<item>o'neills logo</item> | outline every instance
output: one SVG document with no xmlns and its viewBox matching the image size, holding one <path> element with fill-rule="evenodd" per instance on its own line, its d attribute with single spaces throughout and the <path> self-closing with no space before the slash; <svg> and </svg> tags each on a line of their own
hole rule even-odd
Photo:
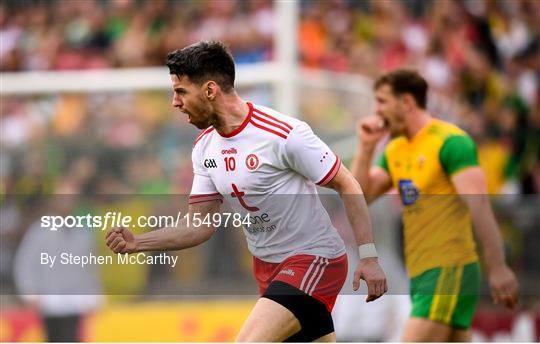
<svg viewBox="0 0 540 344">
<path fill-rule="evenodd" d="M 246 165 L 248 169 L 252 171 L 256 169 L 259 165 L 259 161 L 258 157 L 254 154 L 249 154 L 246 158 Z"/>
<path fill-rule="evenodd" d="M 223 149 L 221 152 L 221 154 L 225 155 L 230 154 L 237 154 L 237 150 L 235 148 L 231 148 L 229 149 Z"/>
<path fill-rule="evenodd" d="M 282 270 L 277 274 L 285 274 L 291 276 L 295 276 L 295 274 L 294 270 L 290 269 L 284 269 L 286 270 Z"/>
</svg>

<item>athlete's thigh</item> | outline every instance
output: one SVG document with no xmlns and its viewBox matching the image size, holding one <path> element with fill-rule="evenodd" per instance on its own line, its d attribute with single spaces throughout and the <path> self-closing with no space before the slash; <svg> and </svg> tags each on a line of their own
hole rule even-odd
<svg viewBox="0 0 540 344">
<path fill-rule="evenodd" d="M 455 342 L 470 342 L 471 340 L 471 333 L 470 329 L 465 330 L 459 329 L 454 329 L 451 336 L 450 341 Z"/>
<path fill-rule="evenodd" d="M 402 342 L 447 342 L 451 338 L 452 330 L 451 326 L 434 321 L 422 318 L 411 317 L 407 321 L 402 338 Z"/>
<path fill-rule="evenodd" d="M 336 342 L 336 336 L 335 332 L 333 332 L 319 338 L 314 341 L 316 342 Z"/>
<path fill-rule="evenodd" d="M 267 298 L 263 297 L 259 299 L 241 328 L 236 340 L 238 342 L 280 342 L 299 331 L 301 327 L 299 322 L 292 312 L 280 304 Z"/>
</svg>

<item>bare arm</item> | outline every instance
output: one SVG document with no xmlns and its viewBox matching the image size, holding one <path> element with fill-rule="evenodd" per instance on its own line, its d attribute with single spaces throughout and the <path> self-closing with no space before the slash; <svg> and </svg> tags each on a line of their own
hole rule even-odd
<svg viewBox="0 0 540 344">
<path fill-rule="evenodd" d="M 353 161 L 351 168 L 351 172 L 354 177 L 360 184 L 365 193 L 365 199 L 368 204 L 372 202 L 391 189 L 392 185 L 390 175 L 385 170 L 378 166 L 370 166 L 372 157 L 372 153 L 367 153 L 362 149 L 358 149 Z"/>
<path fill-rule="evenodd" d="M 469 208 L 474 226 L 475 233 L 480 245 L 484 264 L 487 270 L 493 298 L 496 303 L 501 302 L 511 308 L 513 308 L 517 302 L 518 294 L 518 283 L 515 276 L 506 263 L 503 248 L 503 242 L 488 196 L 485 178 L 482 170 L 478 167 L 468 167 L 452 176 L 452 181 L 455 188 Z"/>
<path fill-rule="evenodd" d="M 190 222 L 191 227 L 187 227 L 187 219 L 183 218 L 178 227 L 167 227 L 138 235 L 134 235 L 128 230 L 124 228 L 118 228 L 111 230 L 107 233 L 106 243 L 113 252 L 118 253 L 130 253 L 148 251 L 156 251 L 179 250 L 199 245 L 210 239 L 216 228 L 207 225 L 195 226 Z M 218 211 L 221 202 L 217 200 L 193 204 L 189 206 L 189 217 L 198 212 L 203 218 L 208 214 L 212 214 Z"/>
<path fill-rule="evenodd" d="M 374 242 L 371 223 L 363 191 L 360 185 L 352 176 L 345 166 L 342 165 L 338 173 L 326 186 L 333 189 L 338 192 L 344 204 L 347 215 L 354 232 L 357 244 L 360 245 Z"/>
<path fill-rule="evenodd" d="M 367 203 L 370 203 L 378 197 L 388 191 L 392 185 L 390 175 L 383 169 L 378 166 L 371 167 L 371 163 L 377 142 L 386 134 L 384 130 L 370 130 L 365 128 L 377 126 L 378 118 L 369 117 L 359 121 L 357 127 L 357 133 L 359 137 L 358 147 L 351 166 L 351 172 L 354 177 L 360 184 L 364 192 Z"/>
<path fill-rule="evenodd" d="M 353 177 L 346 167 L 342 165 L 338 173 L 326 186 L 336 190 L 339 194 L 343 202 L 358 245 L 368 244 L 374 242 L 371 223 L 366 203 L 363 194 L 362 189 L 358 183 Z M 353 290 L 358 290 L 361 277 L 365 280 L 368 286 L 368 296 L 366 301 L 372 301 L 383 295 L 388 290 L 385 274 L 379 266 L 377 258 L 363 258 L 360 262 L 355 272 L 353 283 Z"/>
</svg>

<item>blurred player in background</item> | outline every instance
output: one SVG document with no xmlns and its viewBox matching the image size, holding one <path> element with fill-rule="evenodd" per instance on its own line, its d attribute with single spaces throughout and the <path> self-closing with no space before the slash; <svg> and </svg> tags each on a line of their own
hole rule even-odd
<svg viewBox="0 0 540 344">
<path fill-rule="evenodd" d="M 335 341 L 331 310 L 347 276 L 347 259 L 343 242 L 316 194 L 315 184 L 335 189 L 342 198 L 359 247 L 361 259 L 355 271 L 354 290 L 358 289 L 360 279 L 364 279 L 368 286 L 367 301 L 375 300 L 387 291 L 385 276 L 378 263 L 367 207 L 358 183 L 337 157 L 312 131 L 306 123 L 262 106 L 255 105 L 240 99 L 234 88 L 235 69 L 233 57 L 221 42 L 200 42 L 170 53 L 167 58 L 174 92 L 173 105 L 186 115 L 189 122 L 202 130 L 194 143 L 192 157 L 195 176 L 189 201 L 189 213 L 202 216 L 217 214 L 224 197 L 228 198 L 231 207 L 236 213 L 248 214 L 262 221 L 244 227 L 249 249 L 254 257 L 254 271 L 261 296 L 236 338 L 240 341 L 309 341 L 316 340 Z M 179 228 L 166 228 L 135 236 L 123 227 L 108 232 L 107 244 L 116 253 L 182 249 L 198 245 L 210 239 L 216 228 L 210 225 L 195 226 L 185 218 Z M 277 202 L 271 195 L 281 195 Z M 313 195 L 300 198 L 295 195 Z"/>
<path fill-rule="evenodd" d="M 469 341 L 471 324 L 480 291 L 480 267 L 472 227 L 478 239 L 494 302 L 501 303 L 512 309 L 516 304 L 518 296 L 518 283 L 513 273 L 506 264 L 502 241 L 487 193 L 485 178 L 478 164 L 475 144 L 467 134 L 452 124 L 436 119 L 426 112 L 427 83 L 416 71 L 396 70 L 381 77 L 375 81 L 376 115 L 359 120 L 357 129 L 360 143 L 351 171 L 363 187 L 368 203 L 394 187 L 398 189 L 403 205 L 403 217 L 405 229 L 405 258 L 410 281 L 412 312 L 403 334 L 403 341 Z M 376 166 L 370 167 L 376 145 L 388 133 L 392 138 Z"/>
</svg>

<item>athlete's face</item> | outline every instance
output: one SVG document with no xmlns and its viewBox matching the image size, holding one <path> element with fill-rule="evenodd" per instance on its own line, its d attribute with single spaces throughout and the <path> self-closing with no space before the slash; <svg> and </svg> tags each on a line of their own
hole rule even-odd
<svg viewBox="0 0 540 344">
<path fill-rule="evenodd" d="M 396 96 L 392 91 L 391 86 L 387 84 L 383 84 L 375 90 L 376 104 L 375 114 L 380 117 L 384 122 L 385 127 L 389 130 L 391 136 L 394 137 L 405 134 L 405 109 L 402 97 L 400 96 Z"/>
<path fill-rule="evenodd" d="M 173 98 L 172 105 L 177 108 L 182 112 L 187 115 L 188 122 L 200 129 L 205 129 L 214 124 L 215 116 L 212 105 L 204 92 L 205 86 L 204 84 L 200 86 L 191 82 L 187 76 L 179 76 L 171 74 L 171 78 L 173 90 Z"/>
</svg>

